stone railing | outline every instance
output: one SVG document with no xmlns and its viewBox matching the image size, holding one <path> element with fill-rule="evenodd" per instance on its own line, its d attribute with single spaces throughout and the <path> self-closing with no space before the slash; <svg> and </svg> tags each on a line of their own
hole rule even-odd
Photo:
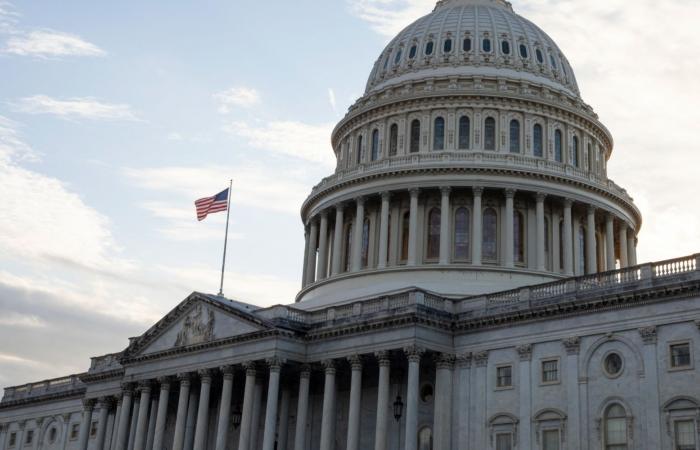
<svg viewBox="0 0 700 450">
<path fill-rule="evenodd" d="M 63 377 L 17 386 L 9 387 L 4 389 L 4 394 L 1 403 L 3 403 L 48 395 L 59 394 L 84 388 L 84 384 L 79 380 L 80 374 Z"/>
</svg>

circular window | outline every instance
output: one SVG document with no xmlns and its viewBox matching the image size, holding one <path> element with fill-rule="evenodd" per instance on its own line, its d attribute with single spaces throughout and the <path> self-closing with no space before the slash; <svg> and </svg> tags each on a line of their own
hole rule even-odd
<svg viewBox="0 0 700 450">
<path fill-rule="evenodd" d="M 421 387 L 420 392 L 420 396 L 421 400 L 425 403 L 431 402 L 433 400 L 434 394 L 434 390 L 432 385 L 428 383 L 426 383 Z"/>
<path fill-rule="evenodd" d="M 621 356 L 617 353 L 610 353 L 603 359 L 603 368 L 605 373 L 610 377 L 618 377 L 622 373 L 624 364 Z"/>
</svg>

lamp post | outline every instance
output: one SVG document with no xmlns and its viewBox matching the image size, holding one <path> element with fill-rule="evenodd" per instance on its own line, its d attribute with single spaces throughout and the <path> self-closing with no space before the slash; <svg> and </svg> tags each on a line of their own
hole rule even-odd
<svg viewBox="0 0 700 450">
<path fill-rule="evenodd" d="M 396 399 L 393 404 L 394 417 L 397 422 L 397 450 L 400 450 L 401 446 L 400 447 L 401 438 L 400 421 L 402 414 L 404 404 L 400 395 L 397 395 Z"/>
</svg>

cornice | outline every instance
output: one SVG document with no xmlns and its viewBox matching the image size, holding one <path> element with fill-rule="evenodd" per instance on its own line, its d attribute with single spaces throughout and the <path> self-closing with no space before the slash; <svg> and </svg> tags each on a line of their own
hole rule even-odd
<svg viewBox="0 0 700 450">
<path fill-rule="evenodd" d="M 30 404 L 49 402 L 53 402 L 59 400 L 71 399 L 74 398 L 79 399 L 83 397 L 86 391 L 86 387 L 69 390 L 32 397 L 29 397 L 15 400 L 3 401 L 0 405 L 0 410 L 3 410 L 26 406 Z"/>
</svg>

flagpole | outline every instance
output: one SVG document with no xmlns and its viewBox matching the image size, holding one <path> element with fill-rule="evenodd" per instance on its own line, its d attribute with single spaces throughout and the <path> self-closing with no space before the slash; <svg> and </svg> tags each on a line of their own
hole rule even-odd
<svg viewBox="0 0 700 450">
<path fill-rule="evenodd" d="M 230 209 L 230 202 L 232 187 L 232 178 L 230 181 L 230 186 L 228 191 L 227 208 L 227 213 L 226 226 L 224 246 L 222 264 L 220 284 L 220 288 L 218 296 L 223 296 L 223 289 L 225 266 L 226 258 L 227 242 L 229 225 Z"/>
</svg>

